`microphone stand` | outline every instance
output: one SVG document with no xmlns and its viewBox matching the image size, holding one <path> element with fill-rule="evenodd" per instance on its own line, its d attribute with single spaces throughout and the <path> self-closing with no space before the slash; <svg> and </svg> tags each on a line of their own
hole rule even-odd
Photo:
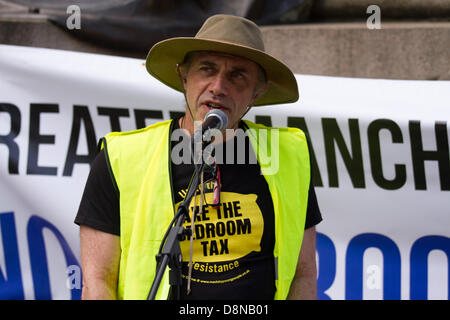
<svg viewBox="0 0 450 320">
<path fill-rule="evenodd" d="M 181 274 L 182 262 L 182 256 L 179 241 L 183 241 L 186 237 L 192 235 L 192 230 L 186 229 L 182 226 L 186 218 L 189 214 L 189 206 L 197 188 L 199 187 L 201 173 L 204 169 L 205 164 L 202 158 L 199 164 L 195 162 L 195 171 L 188 188 L 186 196 L 180 205 L 162 241 L 159 252 L 156 256 L 157 264 L 155 276 L 154 280 L 147 298 L 147 300 L 154 300 L 155 298 L 167 266 L 170 268 L 169 275 L 169 281 L 171 288 L 169 296 L 174 297 L 175 300 L 179 300 L 181 296 L 181 292 L 182 278 Z M 199 142 L 194 139 L 193 143 Z M 200 152 L 200 157 L 204 153 Z"/>
</svg>

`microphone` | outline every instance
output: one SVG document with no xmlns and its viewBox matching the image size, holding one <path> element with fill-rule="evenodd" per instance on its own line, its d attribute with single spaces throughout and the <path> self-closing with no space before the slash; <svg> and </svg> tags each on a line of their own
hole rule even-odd
<svg viewBox="0 0 450 320">
<path fill-rule="evenodd" d="M 202 126 L 202 133 L 205 133 L 207 130 L 214 129 L 221 131 L 226 128 L 228 122 L 228 118 L 226 114 L 222 110 L 218 109 L 213 109 L 206 113 Z"/>
<path fill-rule="evenodd" d="M 228 118 L 226 114 L 222 110 L 218 109 L 212 109 L 206 113 L 201 129 L 202 130 L 196 130 L 194 134 L 194 141 L 197 142 L 203 141 L 206 137 L 205 135 L 209 130 L 213 130 L 215 129 L 221 131 L 225 129 L 228 123 Z"/>
<path fill-rule="evenodd" d="M 206 113 L 201 129 L 195 130 L 192 141 L 193 146 L 195 151 L 196 150 L 198 151 L 193 153 L 198 155 L 196 156 L 201 158 L 201 154 L 206 145 L 206 141 L 210 141 L 212 134 L 210 133 L 214 130 L 223 131 L 227 126 L 228 122 L 228 118 L 226 114 L 222 110 L 218 109 L 212 109 Z M 194 163 L 197 163 L 194 159 Z"/>
</svg>

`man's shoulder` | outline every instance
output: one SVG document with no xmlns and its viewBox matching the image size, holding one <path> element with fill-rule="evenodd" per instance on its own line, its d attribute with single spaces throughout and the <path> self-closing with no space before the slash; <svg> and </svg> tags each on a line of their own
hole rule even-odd
<svg viewBox="0 0 450 320">
<path fill-rule="evenodd" d="M 139 137 L 149 133 L 153 133 L 153 131 L 163 130 L 167 129 L 170 125 L 172 121 L 173 120 L 168 120 L 159 122 L 156 123 L 148 126 L 144 128 L 128 131 L 120 132 L 112 132 L 106 135 L 105 138 L 109 138 L 124 137 L 130 138 Z"/>
<path fill-rule="evenodd" d="M 290 134 L 299 135 L 303 137 L 305 137 L 305 133 L 300 129 L 296 127 L 275 127 L 253 122 L 248 120 L 243 120 L 244 124 L 248 129 L 253 130 L 264 130 L 277 131 L 284 134 Z"/>
<path fill-rule="evenodd" d="M 129 131 L 117 132 L 111 132 L 107 134 L 104 138 L 109 143 L 116 140 L 121 140 L 121 142 L 126 142 L 132 140 L 146 139 L 147 135 L 158 134 L 168 129 L 172 121 L 173 120 L 165 120 L 167 121 L 162 121 L 148 126 L 144 128 Z"/>
<path fill-rule="evenodd" d="M 127 150 L 140 149 L 146 148 L 148 144 L 155 144 L 155 139 L 159 141 L 162 139 L 166 139 L 166 135 L 168 135 L 169 130 L 172 120 L 167 120 L 165 121 L 161 121 L 143 128 L 135 130 L 120 132 L 112 132 L 100 139 L 100 148 L 107 147 L 108 150 L 115 149 Z"/>
</svg>

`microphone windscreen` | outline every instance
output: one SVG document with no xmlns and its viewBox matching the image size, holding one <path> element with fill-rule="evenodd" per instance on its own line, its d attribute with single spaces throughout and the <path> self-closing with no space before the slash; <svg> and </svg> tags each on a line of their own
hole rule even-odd
<svg viewBox="0 0 450 320">
<path fill-rule="evenodd" d="M 226 114 L 222 110 L 218 109 L 212 109 L 206 113 L 204 120 L 204 124 L 208 124 L 209 123 L 208 119 L 215 120 L 214 122 L 219 121 L 219 123 L 213 127 L 221 131 L 227 127 L 228 122 L 228 118 Z M 217 120 L 215 119 L 213 118 L 217 118 Z M 207 129 L 209 128 L 205 128 L 203 129 Z"/>
</svg>

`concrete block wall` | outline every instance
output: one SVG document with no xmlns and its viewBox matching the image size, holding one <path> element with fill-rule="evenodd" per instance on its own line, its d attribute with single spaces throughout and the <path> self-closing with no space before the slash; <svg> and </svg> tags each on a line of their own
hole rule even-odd
<svg viewBox="0 0 450 320">
<path fill-rule="evenodd" d="M 450 15 L 450 0 L 360 0 L 313 0 L 312 13 L 312 17 L 316 19 L 320 19 L 328 21 L 333 20 L 365 20 L 365 13 L 367 8 L 371 5 L 376 5 L 380 7 L 381 11 L 382 20 L 410 20 L 414 21 L 423 20 L 440 20 L 449 21 Z"/>
<path fill-rule="evenodd" d="M 450 80 L 450 0 L 317 0 L 312 2 L 309 21 L 293 25 L 262 26 L 262 30 L 268 52 L 284 61 L 295 73 L 334 76 L 395 79 Z M 0 43 L 50 48 L 133 57 L 144 59 L 147 53 L 106 48 L 96 44 L 83 41 L 48 22 L 44 14 L 32 14 L 20 7 L 7 5 L 0 0 Z M 366 21 L 369 16 L 366 12 L 367 7 L 372 4 L 380 5 L 381 11 L 381 29 L 367 29 Z"/>
<path fill-rule="evenodd" d="M 297 73 L 334 76 L 395 79 L 450 80 L 450 23 L 442 22 L 381 22 L 381 29 L 368 29 L 365 23 L 351 22 L 343 23 L 306 24 L 291 26 L 283 26 L 263 27 L 263 33 L 266 44 L 266 50 L 275 56 L 280 58 Z"/>
</svg>

